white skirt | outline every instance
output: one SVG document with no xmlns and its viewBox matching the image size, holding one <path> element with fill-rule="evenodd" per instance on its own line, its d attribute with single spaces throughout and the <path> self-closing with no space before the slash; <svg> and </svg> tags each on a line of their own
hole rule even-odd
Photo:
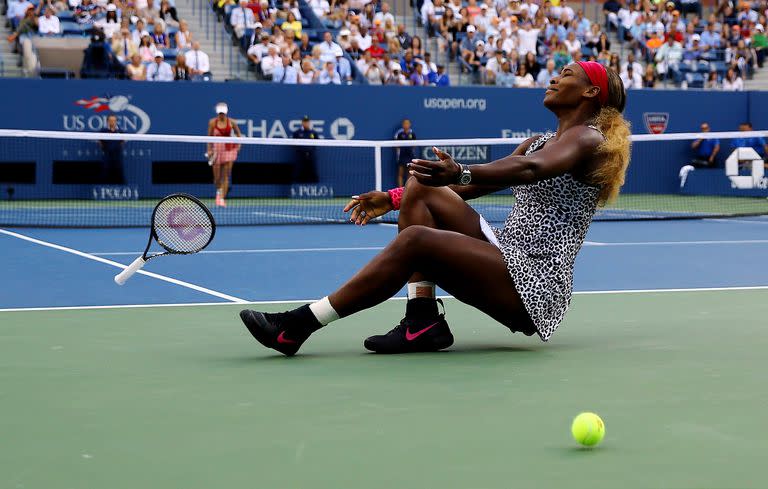
<svg viewBox="0 0 768 489">
<path fill-rule="evenodd" d="M 495 245 L 498 248 L 500 248 L 500 244 L 492 228 L 491 227 L 482 215 L 480 215 L 480 224 L 481 230 L 483 234 L 491 244 Z"/>
</svg>

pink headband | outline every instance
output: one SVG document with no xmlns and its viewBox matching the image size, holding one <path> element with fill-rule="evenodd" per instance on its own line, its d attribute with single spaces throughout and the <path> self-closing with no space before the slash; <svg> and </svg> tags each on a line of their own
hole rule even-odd
<svg viewBox="0 0 768 489">
<path fill-rule="evenodd" d="M 582 67 L 588 78 L 592 84 L 600 88 L 599 96 L 599 100 L 601 107 L 606 104 L 608 97 L 608 78 L 607 69 L 600 63 L 592 61 L 580 61 L 576 63 Z"/>
</svg>

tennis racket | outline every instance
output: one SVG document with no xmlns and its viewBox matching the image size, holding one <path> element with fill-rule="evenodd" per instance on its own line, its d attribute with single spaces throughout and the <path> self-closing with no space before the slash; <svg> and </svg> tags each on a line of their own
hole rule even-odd
<svg viewBox="0 0 768 489">
<path fill-rule="evenodd" d="M 170 254 L 192 254 L 203 250 L 213 239 L 216 227 L 214 219 L 211 213 L 202 202 L 193 196 L 181 193 L 176 193 L 163 198 L 156 206 L 152 214 L 150 236 L 144 253 L 134 261 L 120 273 L 113 278 L 118 285 L 123 285 L 129 278 L 144 266 L 146 262 L 157 257 Z M 149 250 L 154 239 L 165 251 L 149 255 Z"/>
</svg>

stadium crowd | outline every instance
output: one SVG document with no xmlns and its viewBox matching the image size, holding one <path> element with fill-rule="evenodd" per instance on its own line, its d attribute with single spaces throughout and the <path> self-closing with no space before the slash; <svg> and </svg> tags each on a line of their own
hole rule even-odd
<svg viewBox="0 0 768 489">
<path fill-rule="evenodd" d="M 153 0 L 41 0 L 36 5 L 27 0 L 9 0 L 6 15 L 13 32 L 7 40 L 17 44 L 17 49 L 22 50 L 21 42 L 24 35 L 59 36 L 66 34 L 90 34 L 92 42 L 86 51 L 81 74 L 85 77 L 114 77 L 135 80 L 162 81 L 205 79 L 210 75 L 210 61 L 208 55 L 203 52 L 190 29 L 187 21 L 178 17 L 176 9 L 169 0 L 160 0 L 159 5 Z M 173 66 L 164 60 L 169 55 L 174 58 Z"/>
<path fill-rule="evenodd" d="M 212 5 L 260 79 L 281 83 L 312 84 L 349 84 L 363 79 L 369 84 L 450 86 L 447 66 L 437 64 L 426 48 L 428 38 L 435 38 L 440 57 L 458 64 L 474 83 L 511 87 L 544 87 L 561 68 L 572 61 L 595 60 L 618 72 L 628 89 L 653 88 L 661 83 L 712 89 L 743 90 L 745 79 L 763 64 L 768 41 L 765 35 L 767 0 L 737 3 L 723 0 L 705 17 L 699 0 L 606 0 L 599 19 L 590 19 L 581 8 L 574 9 L 567 0 L 543 0 L 539 2 L 515 0 L 413 0 L 422 28 L 418 34 L 397 23 L 387 2 L 356 0 L 285 0 L 278 5 L 268 0 L 215 0 Z M 111 68 L 112 74 L 136 80 L 170 80 L 209 79 L 209 56 L 200 50 L 186 21 L 179 19 L 170 0 L 136 0 L 43 0 L 35 6 L 28 0 L 9 0 L 8 18 L 14 29 L 10 42 L 25 34 L 58 35 L 64 17 L 94 32 L 96 41 L 103 40 L 105 56 L 111 56 L 118 66 Z M 316 16 L 326 30 L 314 38 L 305 31 L 310 24 L 301 14 Z M 174 65 L 164 61 L 170 52 L 175 56 Z"/>
<path fill-rule="evenodd" d="M 545 0 L 540 3 L 515 0 L 496 0 L 490 4 L 457 0 L 422 0 L 420 18 L 430 36 L 436 37 L 441 46 L 457 59 L 465 72 L 472 73 L 478 82 L 508 86 L 546 86 L 553 74 L 569 62 L 581 60 L 596 60 L 619 73 L 627 89 L 651 88 L 664 80 L 677 85 L 729 90 L 743 90 L 743 80 L 763 65 L 767 45 L 765 28 L 768 5 L 765 1 L 735 3 L 730 0 L 723 0 L 706 19 L 702 15 L 702 7 L 697 0 L 660 1 L 656 0 L 608 0 L 602 5 L 603 20 L 589 19 L 582 10 L 571 7 L 567 0 Z M 611 42 L 609 32 L 614 32 L 616 41 Z M 626 53 L 621 60 L 619 52 Z"/>
</svg>

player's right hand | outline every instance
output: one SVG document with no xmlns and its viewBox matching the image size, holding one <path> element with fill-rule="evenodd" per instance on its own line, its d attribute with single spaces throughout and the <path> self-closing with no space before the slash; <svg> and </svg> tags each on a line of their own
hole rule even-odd
<svg viewBox="0 0 768 489">
<path fill-rule="evenodd" d="M 350 221 L 358 225 L 365 225 L 372 219 L 382 216 L 394 209 L 389 194 L 381 191 L 371 191 L 357 196 L 353 196 L 349 203 L 344 208 L 344 212 L 351 212 Z"/>
</svg>

